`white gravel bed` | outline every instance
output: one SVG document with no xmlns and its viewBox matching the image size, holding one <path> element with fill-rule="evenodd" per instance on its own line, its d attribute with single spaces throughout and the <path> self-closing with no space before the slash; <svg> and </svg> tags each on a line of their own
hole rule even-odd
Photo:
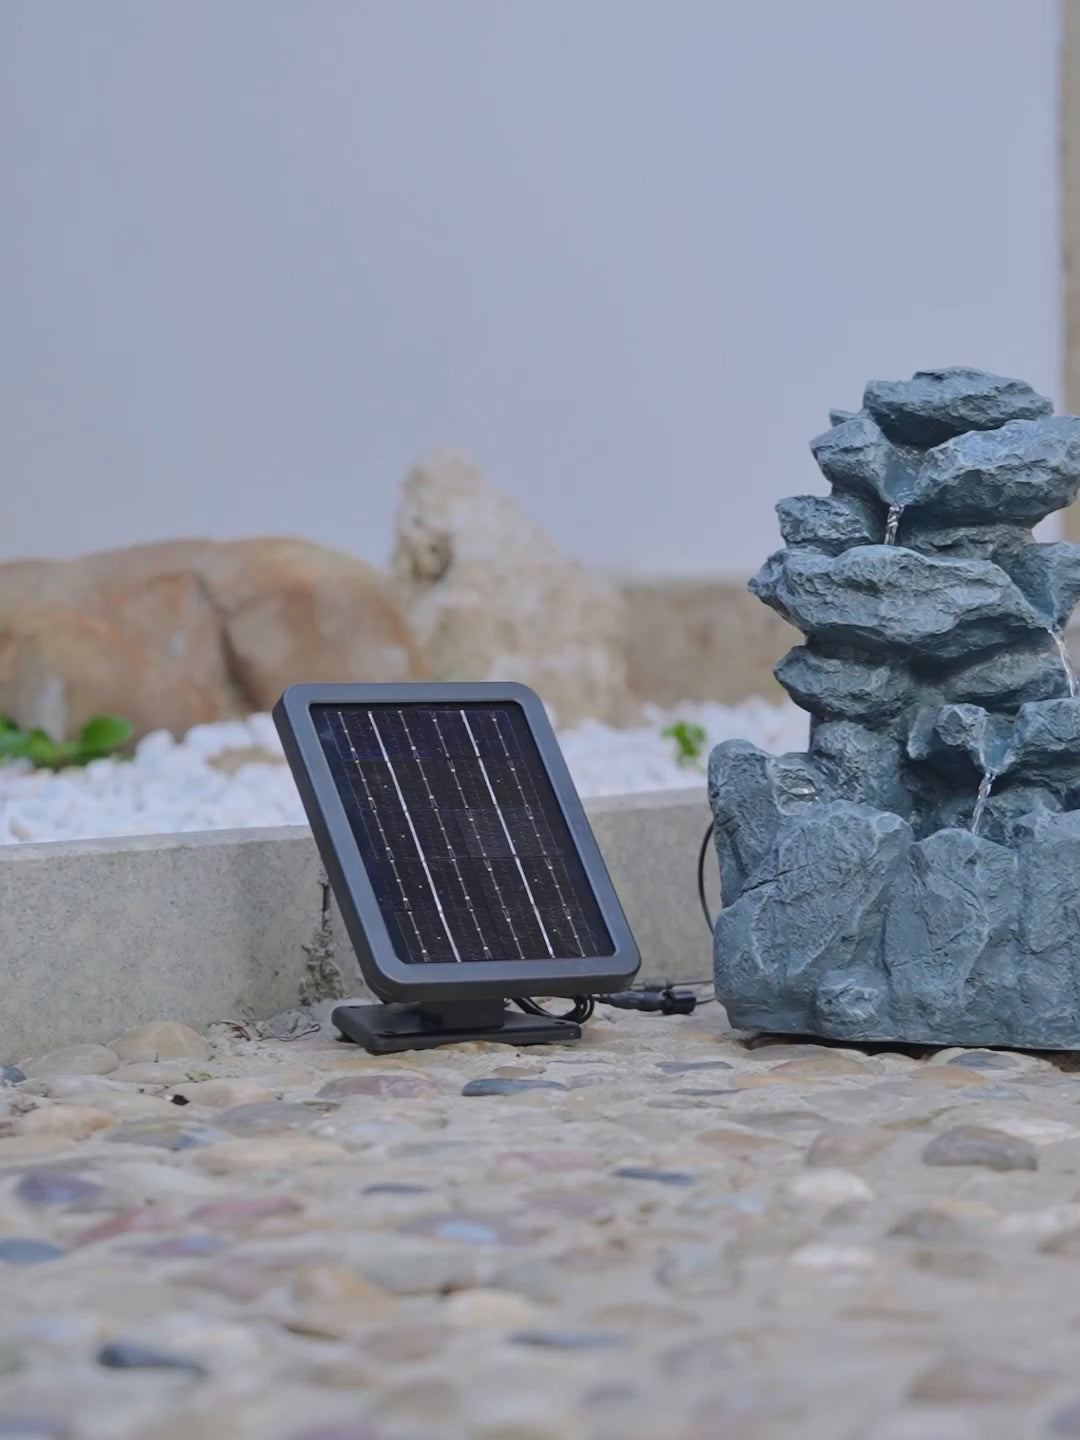
<svg viewBox="0 0 1080 1440">
<path fill-rule="evenodd" d="M 180 742 L 164 731 L 143 738 L 130 761 L 103 760 L 57 773 L 31 771 L 24 762 L 0 764 L 0 844 L 305 823 L 305 817 L 270 715 L 255 715 L 246 720 L 194 727 Z M 704 764 L 679 766 L 674 742 L 660 732 L 673 721 L 684 720 L 704 726 L 710 746 L 724 739 L 745 738 L 774 753 L 803 749 L 807 738 L 807 717 L 792 704 L 750 700 L 735 706 L 687 703 L 670 710 L 648 709 L 646 725 L 621 731 L 594 721 L 559 735 L 564 754 L 580 793 L 586 797 L 704 784 Z M 245 759 L 253 751 L 267 759 Z"/>
</svg>

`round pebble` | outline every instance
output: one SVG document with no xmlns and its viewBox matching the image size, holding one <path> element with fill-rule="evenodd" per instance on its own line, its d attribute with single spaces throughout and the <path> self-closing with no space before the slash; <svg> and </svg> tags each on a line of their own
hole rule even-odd
<svg viewBox="0 0 1080 1440">
<path fill-rule="evenodd" d="M 21 1066 L 27 1077 L 36 1078 L 76 1075 L 104 1075 L 116 1070 L 119 1064 L 119 1057 L 112 1049 L 96 1044 L 76 1044 L 48 1052 L 39 1058 Z"/>
<path fill-rule="evenodd" d="M 688 1440 L 814 1427 L 853 1440 L 989 1440 L 989 1435 L 1068 1435 L 1068 1345 L 1080 1319 L 1066 1272 L 1080 1253 L 1080 1134 L 1073 1072 L 1025 1057 L 1007 1071 L 1011 1097 L 986 1093 L 998 1067 L 930 1062 L 793 1042 L 746 1047 L 712 1006 L 689 1019 L 617 1014 L 587 1027 L 583 1043 L 518 1054 L 483 1044 L 372 1058 L 298 1022 L 286 1033 L 213 1027 L 207 1059 L 124 1059 L 113 1071 L 40 1075 L 0 1092 L 0 1248 L 7 1337 L 0 1349 L 5 1388 L 27 1413 L 66 1423 L 92 1413 L 96 1432 L 158 1440 L 293 1440 L 305 1431 L 402 1439 Z M 912 1070 L 973 1075 L 978 1084 L 910 1080 Z M 155 1114 L 121 1113 L 127 1100 L 159 1102 Z M 464 1091 L 500 1082 L 491 1098 Z"/>
<path fill-rule="evenodd" d="M 57 1169 L 42 1169 L 26 1172 L 15 1187 L 15 1196 L 25 1204 L 35 1206 L 67 1206 L 81 1204 L 94 1200 L 103 1193 L 102 1186 L 77 1174 Z"/>
<path fill-rule="evenodd" d="M 187 1102 L 201 1106 L 226 1109 L 243 1105 L 273 1101 L 274 1097 L 263 1085 L 244 1079 L 222 1079 L 197 1080 L 177 1087 L 176 1094 Z"/>
<path fill-rule="evenodd" d="M 1012 1136 L 1002 1131 L 982 1126 L 957 1126 L 938 1136 L 923 1148 L 922 1157 L 925 1164 L 936 1166 L 981 1166 L 995 1171 L 1034 1170 L 1038 1167 L 1038 1157 L 1030 1141 Z"/>
<path fill-rule="evenodd" d="M 0 1261 L 9 1265 L 31 1265 L 56 1259 L 65 1253 L 62 1248 L 47 1241 L 14 1236 L 8 1237 L 0 1236 Z"/>
<path fill-rule="evenodd" d="M 161 1021 L 141 1025 L 125 1032 L 112 1043 L 111 1047 L 121 1062 L 157 1062 L 183 1059 L 195 1062 L 207 1060 L 209 1052 L 205 1039 L 188 1026 L 177 1022 Z"/>
<path fill-rule="evenodd" d="M 40 1106 L 21 1116 L 17 1123 L 18 1132 L 23 1136 L 65 1138 L 81 1140 L 114 1123 L 114 1116 L 110 1111 L 94 1106 L 69 1103 L 58 1103 Z"/>
<path fill-rule="evenodd" d="M 445 1322 L 455 1328 L 513 1330 L 534 1325 L 539 1315 L 537 1307 L 519 1296 L 502 1290 L 476 1288 L 459 1292 L 447 1298 L 443 1311 Z"/>
</svg>

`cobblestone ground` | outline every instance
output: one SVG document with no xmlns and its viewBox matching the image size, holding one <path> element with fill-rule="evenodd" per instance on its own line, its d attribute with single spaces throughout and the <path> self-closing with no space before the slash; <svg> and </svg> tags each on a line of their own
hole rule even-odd
<svg viewBox="0 0 1080 1440">
<path fill-rule="evenodd" d="M 0 1436 L 31 1440 L 643 1440 L 970 1440 L 1080 1435 L 1080 1084 L 1065 1064 L 1020 1054 L 951 1051 L 923 1057 L 786 1043 L 744 1045 L 714 1005 L 685 1020 L 600 1012 L 578 1046 L 517 1051 L 478 1044 L 376 1060 L 320 1031 L 267 1041 L 221 1025 L 206 1040 L 177 1025 L 144 1026 L 106 1047 L 78 1046 L 8 1070 L 0 1094 Z"/>
</svg>

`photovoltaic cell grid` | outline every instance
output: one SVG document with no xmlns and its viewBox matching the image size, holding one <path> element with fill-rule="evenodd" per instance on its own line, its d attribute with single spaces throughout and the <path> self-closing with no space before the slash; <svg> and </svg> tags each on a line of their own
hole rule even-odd
<svg viewBox="0 0 1080 1440">
<path fill-rule="evenodd" d="M 412 963 L 562 959 L 612 955 L 615 950 L 523 711 L 515 705 L 438 705 L 316 706 L 311 713 L 398 957 Z"/>
</svg>

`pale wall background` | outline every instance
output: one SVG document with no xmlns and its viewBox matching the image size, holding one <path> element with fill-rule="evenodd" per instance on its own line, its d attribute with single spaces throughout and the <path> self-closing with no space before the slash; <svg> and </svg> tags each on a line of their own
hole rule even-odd
<svg viewBox="0 0 1080 1440">
<path fill-rule="evenodd" d="M 833 405 L 854 407 L 867 376 L 903 376 L 922 364 L 971 363 L 1019 375 L 1058 395 L 1060 299 L 1056 201 L 1056 12 L 1049 0 L 249 0 L 4 0 L 0 7 L 0 557 L 79 550 L 184 533 L 296 532 L 385 559 L 398 477 L 417 452 L 443 441 L 468 449 L 569 548 L 594 563 L 640 571 L 746 573 L 776 541 L 772 501 L 816 482 L 806 445 Z"/>
</svg>

